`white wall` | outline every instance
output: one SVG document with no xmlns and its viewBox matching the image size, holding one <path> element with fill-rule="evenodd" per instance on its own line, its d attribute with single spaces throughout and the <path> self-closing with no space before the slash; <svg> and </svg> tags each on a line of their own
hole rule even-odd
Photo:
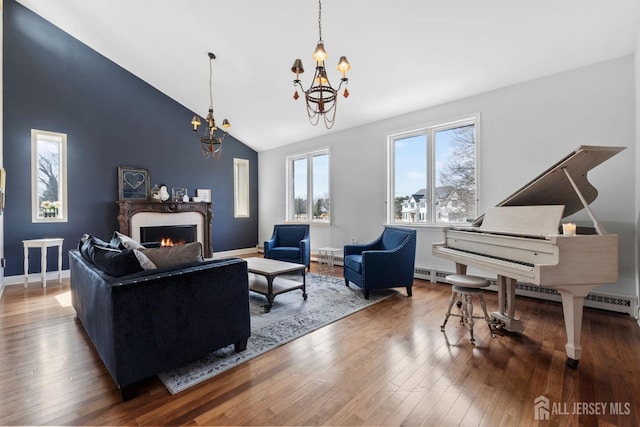
<svg viewBox="0 0 640 427">
<path fill-rule="evenodd" d="M 636 243 L 635 251 L 636 281 L 636 295 L 640 300 L 640 239 L 638 239 L 638 232 L 640 229 L 640 175 L 638 172 L 638 167 L 636 167 L 635 181 L 636 185 L 635 198 L 636 196 L 636 231 L 635 235 Z M 635 67 L 635 114 L 636 147 L 640 147 L 640 34 L 639 32 L 636 44 Z M 640 165 L 640 149 L 636 148 L 636 165 Z M 640 313 L 638 313 L 638 319 L 640 319 Z"/>
<path fill-rule="evenodd" d="M 3 167 L 3 102 L 0 102 L 0 167 Z M 4 216 L 0 214 L 0 261 L 4 256 Z M 0 100 L 2 100 L 3 88 L 3 49 L 0 48 Z M 0 46 L 3 46 L 3 16 L 2 1 L 0 0 Z M 4 281 L 4 268 L 0 265 L 0 297 L 2 296 L 5 284 Z"/>
<path fill-rule="evenodd" d="M 601 145 L 624 146 L 628 148 L 592 171 L 588 177 L 601 194 L 590 206 L 609 232 L 618 234 L 620 243 L 620 278 L 617 284 L 607 285 L 607 291 L 628 295 L 636 295 L 635 239 L 636 211 L 634 174 L 636 158 L 634 119 L 634 56 L 621 58 L 513 86 L 348 130 L 259 153 L 259 242 L 270 237 L 273 225 L 285 219 L 285 156 L 326 146 L 331 149 L 331 173 L 332 225 L 312 225 L 311 236 L 312 250 L 322 246 L 341 247 L 353 238 L 360 242 L 370 241 L 379 235 L 386 220 L 386 134 L 428 124 L 434 124 L 477 112 L 481 113 L 480 140 L 481 147 L 480 212 L 494 205 L 580 145 Z M 415 266 L 450 270 L 454 267 L 450 262 L 431 256 L 431 243 L 442 240 L 443 234 L 441 228 L 420 228 Z M 589 223 L 587 213 L 581 212 L 572 217 L 580 226 Z M 341 108 L 350 108 L 343 100 Z"/>
</svg>

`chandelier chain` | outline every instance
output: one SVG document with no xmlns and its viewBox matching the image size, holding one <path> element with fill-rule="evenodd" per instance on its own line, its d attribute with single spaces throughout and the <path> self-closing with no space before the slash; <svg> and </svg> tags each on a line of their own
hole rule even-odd
<svg viewBox="0 0 640 427">
<path fill-rule="evenodd" d="M 318 17 L 319 38 L 319 40 L 322 40 L 322 34 L 321 21 L 321 17 L 322 9 L 321 0 L 319 0 Z"/>
<path fill-rule="evenodd" d="M 212 64 L 213 60 L 214 59 L 210 58 L 209 68 L 210 68 L 209 82 L 209 86 L 210 104 L 211 109 L 213 105 L 212 85 Z"/>
</svg>

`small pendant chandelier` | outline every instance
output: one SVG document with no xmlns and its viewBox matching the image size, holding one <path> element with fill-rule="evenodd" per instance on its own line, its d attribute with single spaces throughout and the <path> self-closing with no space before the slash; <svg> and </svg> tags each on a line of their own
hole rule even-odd
<svg viewBox="0 0 640 427">
<path fill-rule="evenodd" d="M 222 150 L 222 142 L 228 134 L 227 130 L 230 126 L 230 122 L 226 119 L 222 120 L 222 129 L 219 133 L 213 114 L 212 77 L 212 63 L 216 56 L 210 52 L 208 54 L 210 60 L 209 87 L 210 103 L 208 113 L 206 119 L 207 127 L 202 135 L 198 133 L 198 127 L 202 124 L 199 115 L 194 115 L 191 123 L 194 131 L 200 140 L 202 152 L 205 158 L 220 159 Z"/>
<path fill-rule="evenodd" d="M 310 88 L 305 91 L 298 76 L 304 71 L 301 59 L 296 59 L 290 70 L 297 75 L 293 83 L 299 87 L 304 93 L 307 112 L 310 123 L 315 126 L 322 116 L 326 128 L 329 129 L 333 127 L 336 116 L 337 94 L 343 84 L 348 84 L 348 79 L 345 74 L 350 68 L 350 64 L 345 56 L 340 57 L 337 68 L 343 74 L 337 89 L 333 88 L 330 83 L 325 68 L 325 62 L 327 55 L 322 38 L 321 19 L 321 10 L 322 12 L 321 0 L 319 0 L 318 15 L 319 40 L 313 55 L 316 65 L 315 73 Z M 350 96 L 346 86 L 343 93 L 344 98 Z M 296 88 L 293 98 L 296 100 L 300 97 Z"/>
</svg>

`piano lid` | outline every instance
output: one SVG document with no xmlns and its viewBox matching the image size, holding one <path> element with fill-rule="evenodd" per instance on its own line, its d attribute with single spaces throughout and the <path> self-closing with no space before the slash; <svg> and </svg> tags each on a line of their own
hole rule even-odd
<svg viewBox="0 0 640 427">
<path fill-rule="evenodd" d="M 598 190 L 587 181 L 587 173 L 592 169 L 627 147 L 595 146 L 589 146 L 583 145 L 562 159 L 498 204 L 496 206 L 560 205 L 565 205 L 563 218 L 586 208 L 563 169 L 570 175 L 588 205 L 595 200 L 598 194 Z M 476 226 L 482 224 L 484 214 L 472 223 Z"/>
</svg>

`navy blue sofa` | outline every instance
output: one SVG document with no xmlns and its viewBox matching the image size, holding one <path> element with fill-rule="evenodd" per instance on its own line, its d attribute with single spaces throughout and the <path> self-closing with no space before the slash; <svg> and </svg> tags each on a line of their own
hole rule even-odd
<svg viewBox="0 0 640 427">
<path fill-rule="evenodd" d="M 374 241 L 368 244 L 344 245 L 344 275 L 346 286 L 351 282 L 363 289 L 365 299 L 369 299 L 369 291 L 373 289 L 380 289 L 398 287 L 405 287 L 408 295 L 412 297 L 412 289 L 414 273 L 416 245 L 416 230 L 386 226 L 382 234 Z"/>
<path fill-rule="evenodd" d="M 110 276 L 84 257 L 77 249 L 69 251 L 72 304 L 82 325 L 121 392 L 123 401 L 135 396 L 135 383 L 169 369 L 200 358 L 220 348 L 234 344 L 236 352 L 245 350 L 250 331 L 247 261 L 238 258 L 198 262 L 178 267 L 143 271 L 120 277 Z"/>
</svg>

